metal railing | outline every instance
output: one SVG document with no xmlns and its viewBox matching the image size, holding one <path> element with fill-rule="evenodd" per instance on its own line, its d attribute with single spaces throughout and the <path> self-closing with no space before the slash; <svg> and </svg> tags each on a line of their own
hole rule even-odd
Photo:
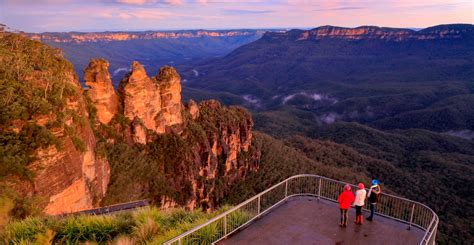
<svg viewBox="0 0 474 245">
<path fill-rule="evenodd" d="M 204 244 L 214 244 L 227 237 L 231 234 L 246 226 L 290 198 L 297 196 L 313 196 L 317 198 L 337 202 L 337 198 L 346 183 L 321 176 L 308 174 L 302 174 L 293 176 L 275 185 L 201 225 L 197 226 L 190 230 L 163 243 L 167 245 Z M 423 237 L 419 244 L 435 244 L 436 233 L 439 220 L 437 214 L 431 209 L 424 204 L 403 198 L 388 194 L 382 193 L 377 206 L 377 214 L 407 224 L 407 228 L 417 227 L 425 232 Z"/>
<path fill-rule="evenodd" d="M 59 217 L 71 216 L 78 215 L 103 215 L 110 214 L 123 211 L 135 209 L 147 206 L 151 205 L 150 204 L 150 200 L 146 199 L 142 199 L 144 200 L 141 200 L 130 202 L 115 204 L 107 206 L 91 209 L 79 211 L 71 213 L 65 213 L 57 215 Z"/>
</svg>

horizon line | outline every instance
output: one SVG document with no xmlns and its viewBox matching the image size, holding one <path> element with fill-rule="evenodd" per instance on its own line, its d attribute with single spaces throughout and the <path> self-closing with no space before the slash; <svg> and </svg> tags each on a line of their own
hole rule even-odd
<svg viewBox="0 0 474 245">
<path fill-rule="evenodd" d="M 60 33 L 96 33 L 119 32 L 168 32 L 191 31 L 221 31 L 244 30 L 251 30 L 255 31 L 262 30 L 287 30 L 285 31 L 294 30 L 309 30 L 318 28 L 326 26 L 338 27 L 343 28 L 351 28 L 351 29 L 363 27 L 377 27 L 381 28 L 402 29 L 408 29 L 416 31 L 432 27 L 444 25 L 474 25 L 474 24 L 470 23 L 445 23 L 424 27 L 397 27 L 387 26 L 371 25 L 349 26 L 325 25 L 314 26 L 286 27 L 267 27 L 245 28 L 246 27 L 238 28 L 194 28 L 172 29 L 135 29 L 131 30 L 123 29 L 97 30 L 81 30 L 59 31 L 30 32 L 23 31 L 15 28 L 13 28 L 6 24 L 0 22 L 0 25 L 5 25 L 6 28 L 16 32 L 20 32 L 30 34 Z"/>
</svg>

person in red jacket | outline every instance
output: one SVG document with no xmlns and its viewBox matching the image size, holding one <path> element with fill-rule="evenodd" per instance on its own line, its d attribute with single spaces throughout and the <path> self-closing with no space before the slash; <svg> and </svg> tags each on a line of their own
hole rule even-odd
<svg viewBox="0 0 474 245">
<path fill-rule="evenodd" d="M 339 195 L 338 200 L 340 211 L 341 216 L 340 220 L 341 220 L 340 226 L 343 227 L 347 227 L 348 213 L 348 208 L 349 210 L 351 204 L 355 199 L 354 195 L 351 190 L 350 184 L 346 184 L 344 187 L 344 191 Z"/>
</svg>

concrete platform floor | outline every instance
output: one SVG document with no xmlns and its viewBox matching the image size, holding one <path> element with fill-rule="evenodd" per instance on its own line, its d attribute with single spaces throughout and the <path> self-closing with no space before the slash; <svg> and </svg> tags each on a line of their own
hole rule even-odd
<svg viewBox="0 0 474 245">
<path fill-rule="evenodd" d="M 323 200 L 318 201 L 314 198 L 310 197 L 296 197 L 283 204 L 264 216 L 258 219 L 242 230 L 232 235 L 219 243 L 227 245 L 244 244 L 255 244 L 262 245 L 269 244 L 273 245 L 286 244 L 329 244 L 333 245 L 352 244 L 398 244 L 402 245 L 419 244 L 424 234 L 423 230 L 413 227 L 409 231 L 406 224 L 378 216 L 375 217 L 373 222 L 369 222 L 364 219 L 363 225 L 357 225 L 353 223 L 356 211 L 352 208 L 349 212 L 349 220 L 347 229 L 339 227 L 339 210 L 336 203 Z"/>
</svg>

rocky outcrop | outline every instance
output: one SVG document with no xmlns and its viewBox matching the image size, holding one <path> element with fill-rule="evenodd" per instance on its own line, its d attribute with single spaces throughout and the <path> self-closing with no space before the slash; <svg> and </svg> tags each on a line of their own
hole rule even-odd
<svg viewBox="0 0 474 245">
<path fill-rule="evenodd" d="M 124 116 L 133 122 L 132 129 L 134 142 L 143 144 L 147 142 L 145 130 L 147 129 L 159 134 L 166 132 L 167 127 L 183 123 L 182 117 L 181 90 L 180 78 L 175 69 L 167 66 L 162 68 L 157 76 L 152 78 L 148 77 L 144 68 L 137 62 L 133 62 L 131 73 L 121 82 L 119 92 L 121 94 L 123 101 Z"/>
<path fill-rule="evenodd" d="M 193 119 L 197 119 L 195 118 L 199 117 L 199 107 L 195 101 L 191 99 L 190 99 L 186 105 L 186 110 L 190 115 L 192 120 Z"/>
<path fill-rule="evenodd" d="M 148 77 L 145 70 L 142 65 L 137 62 L 133 62 L 131 72 L 120 84 L 120 91 L 123 102 L 124 116 L 134 123 L 132 125 L 133 138 L 136 143 L 146 143 L 146 129 L 155 130 L 156 126 L 155 118 L 161 110 L 161 98 L 159 85 L 153 80 Z"/>
<path fill-rule="evenodd" d="M 155 119 L 156 123 L 156 133 L 164 133 L 167 126 L 171 126 L 173 125 L 180 124 L 183 122 L 181 110 L 182 110 L 181 97 L 181 83 L 179 75 L 174 68 L 167 66 L 160 68 L 159 74 L 155 78 L 158 84 L 159 84 L 161 100 L 161 110 Z"/>
<path fill-rule="evenodd" d="M 118 111 L 118 97 L 112 84 L 108 70 L 109 64 L 106 60 L 100 59 L 93 59 L 85 70 L 84 75 L 85 84 L 90 88 L 87 91 L 87 93 L 90 97 L 97 110 L 97 116 L 99 121 L 104 124 L 108 124 L 113 117 Z"/>
</svg>

